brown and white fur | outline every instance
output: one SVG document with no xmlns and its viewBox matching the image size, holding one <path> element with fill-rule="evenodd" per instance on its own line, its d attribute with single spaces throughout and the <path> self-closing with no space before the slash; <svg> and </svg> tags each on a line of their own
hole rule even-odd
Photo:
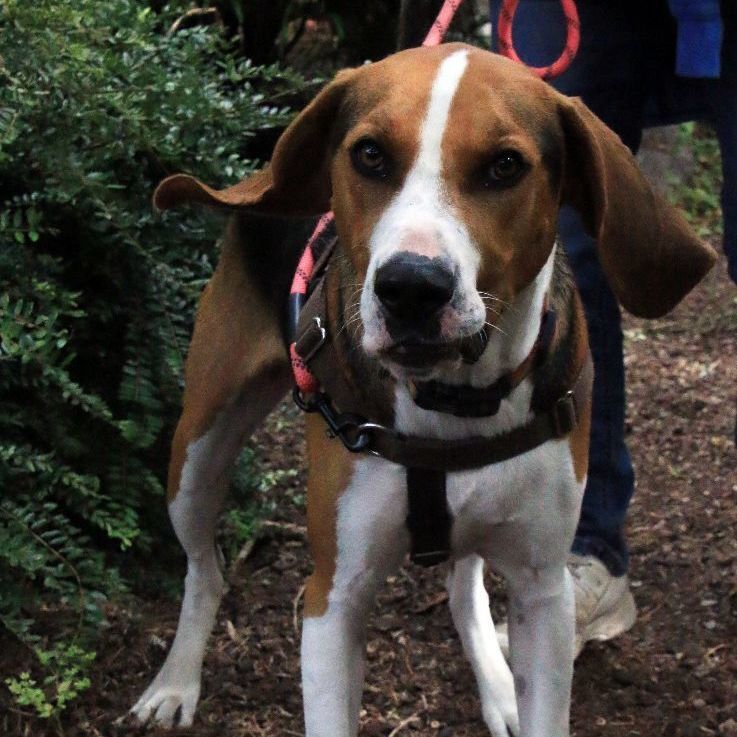
<svg viewBox="0 0 737 737">
<path fill-rule="evenodd" d="M 269 167 L 227 190 L 216 191 L 183 174 L 167 179 L 155 194 L 160 209 L 187 201 L 234 210 L 218 269 L 202 296 L 187 364 L 184 409 L 173 443 L 169 482 L 169 510 L 177 534 L 189 558 L 184 599 L 175 641 L 163 668 L 133 709 L 138 718 L 166 725 L 191 723 L 199 695 L 201 663 L 223 586 L 213 537 L 230 469 L 244 441 L 290 387 L 290 372 L 282 327 L 289 283 L 308 224 L 295 219 L 283 227 L 273 216 L 300 218 L 333 209 L 340 246 L 328 274 L 330 329 L 338 344 L 342 370 L 358 389 L 369 384 L 377 411 L 403 433 L 442 438 L 494 435 L 526 423 L 547 386 L 570 386 L 588 355 L 584 318 L 555 237 L 560 204 L 574 204 L 598 244 L 600 259 L 618 299 L 635 314 L 652 317 L 668 311 L 710 268 L 714 254 L 696 239 L 680 216 L 651 190 L 621 142 L 577 100 L 564 97 L 519 66 L 489 53 L 461 44 L 414 50 L 338 75 L 282 135 Z M 576 526 L 586 476 L 590 406 L 579 407 L 580 425 L 570 435 L 493 466 L 447 475 L 447 497 L 454 519 L 448 590 L 453 618 L 477 678 L 484 718 L 493 737 L 562 737 L 568 733 L 575 607 L 566 558 Z M 308 532 L 316 569 L 307 582 L 302 641 L 303 686 L 307 737 L 349 737 L 357 733 L 364 668 L 363 634 L 376 589 L 403 560 L 409 543 L 403 469 L 378 457 L 350 455 L 337 440 L 327 439 L 321 419 L 308 417 Z M 409 253 L 444 262 L 455 276 L 453 297 L 439 312 L 437 335 L 427 337 L 420 322 L 409 331 L 432 348 L 407 362 L 395 349 L 390 320 L 374 289 L 378 268 Z M 549 361 L 515 388 L 492 418 L 464 419 L 416 407 L 406 386 L 409 379 L 430 377 L 451 383 L 485 386 L 520 365 L 535 344 L 546 294 L 560 318 Z M 482 577 L 484 560 L 506 577 L 510 590 L 511 671 L 498 647 Z M 465 366 L 453 347 L 486 324 L 491 338 L 479 361 Z M 520 167 L 498 187 L 499 157 L 511 151 Z"/>
</svg>

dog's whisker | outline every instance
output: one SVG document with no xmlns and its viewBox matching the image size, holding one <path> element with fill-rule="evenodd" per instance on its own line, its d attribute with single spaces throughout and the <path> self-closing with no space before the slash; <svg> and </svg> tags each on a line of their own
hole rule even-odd
<svg viewBox="0 0 737 737">
<path fill-rule="evenodd" d="M 356 313 L 350 316 L 344 322 L 342 326 L 338 332 L 337 331 L 336 337 L 340 336 L 344 331 L 348 331 L 354 324 L 359 324 L 361 319 L 360 312 L 356 312 Z"/>
<path fill-rule="evenodd" d="M 493 314 L 497 316 L 501 316 L 502 312 L 489 305 L 485 305 L 485 309 Z"/>
<path fill-rule="evenodd" d="M 498 326 L 487 321 L 485 323 L 485 327 L 488 327 L 498 331 L 499 332 L 504 336 L 508 336 L 508 333 L 507 333 L 502 329 Z"/>
<path fill-rule="evenodd" d="M 489 299 L 498 302 L 507 307 L 512 306 L 508 302 L 488 292 L 479 291 L 478 293 L 482 300 Z"/>
</svg>

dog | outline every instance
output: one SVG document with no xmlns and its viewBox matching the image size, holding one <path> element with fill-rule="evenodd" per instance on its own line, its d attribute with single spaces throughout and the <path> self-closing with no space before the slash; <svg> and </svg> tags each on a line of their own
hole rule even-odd
<svg viewBox="0 0 737 737">
<path fill-rule="evenodd" d="M 183 412 L 173 440 L 168 487 L 169 516 L 189 559 L 177 635 L 162 669 L 131 711 L 143 722 L 191 724 L 199 695 L 202 659 L 224 587 L 213 536 L 231 467 L 245 439 L 292 386 L 286 323 L 289 286 L 316 214 L 334 211 L 334 244 L 321 283 L 320 341 L 331 341 L 318 375 L 342 418 L 361 415 L 351 430 L 377 442 L 367 452 L 351 453 L 315 413 L 307 414 L 308 476 L 307 522 L 314 569 L 306 584 L 301 654 L 307 737 L 348 737 L 357 734 L 364 665 L 363 640 L 368 612 L 377 588 L 408 553 L 450 560 L 447 583 L 451 613 L 478 682 L 484 720 L 493 736 L 562 737 L 568 734 L 574 634 L 574 599 L 566 561 L 576 526 L 587 472 L 591 371 L 584 314 L 555 231 L 560 206 L 574 205 L 597 244 L 600 261 L 619 302 L 637 316 L 656 317 L 668 312 L 709 270 L 716 255 L 694 235 L 682 217 L 649 186 L 621 141 L 578 100 L 561 95 L 518 64 L 475 47 L 454 43 L 400 52 L 380 62 L 341 72 L 292 123 L 278 141 L 269 166 L 222 192 L 183 174 L 167 178 L 154 193 L 159 210 L 190 202 L 232 211 L 218 268 L 202 295 L 186 367 Z M 510 591 L 509 623 L 511 671 L 499 649 L 482 580 L 485 561 L 506 578 Z"/>
</svg>

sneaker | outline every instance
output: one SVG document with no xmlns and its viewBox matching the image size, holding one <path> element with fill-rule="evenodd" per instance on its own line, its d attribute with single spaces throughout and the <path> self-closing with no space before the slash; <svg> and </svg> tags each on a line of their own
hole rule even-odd
<svg viewBox="0 0 737 737">
<path fill-rule="evenodd" d="M 574 582 L 576 617 L 575 650 L 574 657 L 578 656 L 587 642 L 609 640 L 632 628 L 636 618 L 636 608 L 627 575 L 616 577 L 611 575 L 605 565 L 597 557 L 569 554 L 568 567 Z M 500 648 L 507 659 L 509 655 L 509 643 L 507 623 L 503 622 L 496 627 Z"/>
</svg>

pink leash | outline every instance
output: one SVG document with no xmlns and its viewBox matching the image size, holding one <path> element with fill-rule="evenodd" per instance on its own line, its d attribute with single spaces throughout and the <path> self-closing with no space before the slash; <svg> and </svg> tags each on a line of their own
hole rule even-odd
<svg viewBox="0 0 737 737">
<path fill-rule="evenodd" d="M 567 31 L 565 47 L 558 59 L 546 67 L 527 67 L 534 73 L 543 79 L 551 79 L 559 76 L 568 69 L 578 50 L 580 39 L 580 24 L 575 0 L 560 0 L 561 7 L 566 20 Z M 524 63 L 515 50 L 513 42 L 513 20 L 520 0 L 503 0 L 498 22 L 497 35 L 500 53 L 519 63 Z"/>
<path fill-rule="evenodd" d="M 296 334 L 296 320 L 305 301 L 315 262 L 313 246 L 335 220 L 332 211 L 321 216 L 300 258 L 290 291 L 290 313 L 294 318 L 294 329 Z M 577 11 L 574 0 L 560 0 L 567 20 L 567 40 L 562 56 L 555 62 L 546 68 L 532 68 L 532 71 L 546 79 L 557 76 L 567 69 L 576 53 L 580 37 Z M 512 39 L 513 19 L 519 0 L 505 0 L 500 14 L 498 32 L 500 49 L 504 55 L 518 62 L 523 63 L 514 50 Z M 432 47 L 440 44 L 463 0 L 446 0 L 422 45 L 426 47 Z M 316 393 L 319 389 L 319 383 L 296 352 L 295 335 L 289 349 L 294 377 L 297 389 L 303 396 Z"/>
<path fill-rule="evenodd" d="M 296 351 L 296 324 L 301 310 L 306 300 L 308 288 L 313 272 L 315 261 L 313 246 L 334 220 L 334 216 L 331 211 L 321 216 L 315 228 L 306 245 L 297 267 L 290 291 L 290 313 L 295 334 L 289 348 L 293 373 L 296 385 L 302 395 L 312 394 L 318 392 L 319 384 L 316 378 L 309 370 L 304 362 Z"/>
</svg>

